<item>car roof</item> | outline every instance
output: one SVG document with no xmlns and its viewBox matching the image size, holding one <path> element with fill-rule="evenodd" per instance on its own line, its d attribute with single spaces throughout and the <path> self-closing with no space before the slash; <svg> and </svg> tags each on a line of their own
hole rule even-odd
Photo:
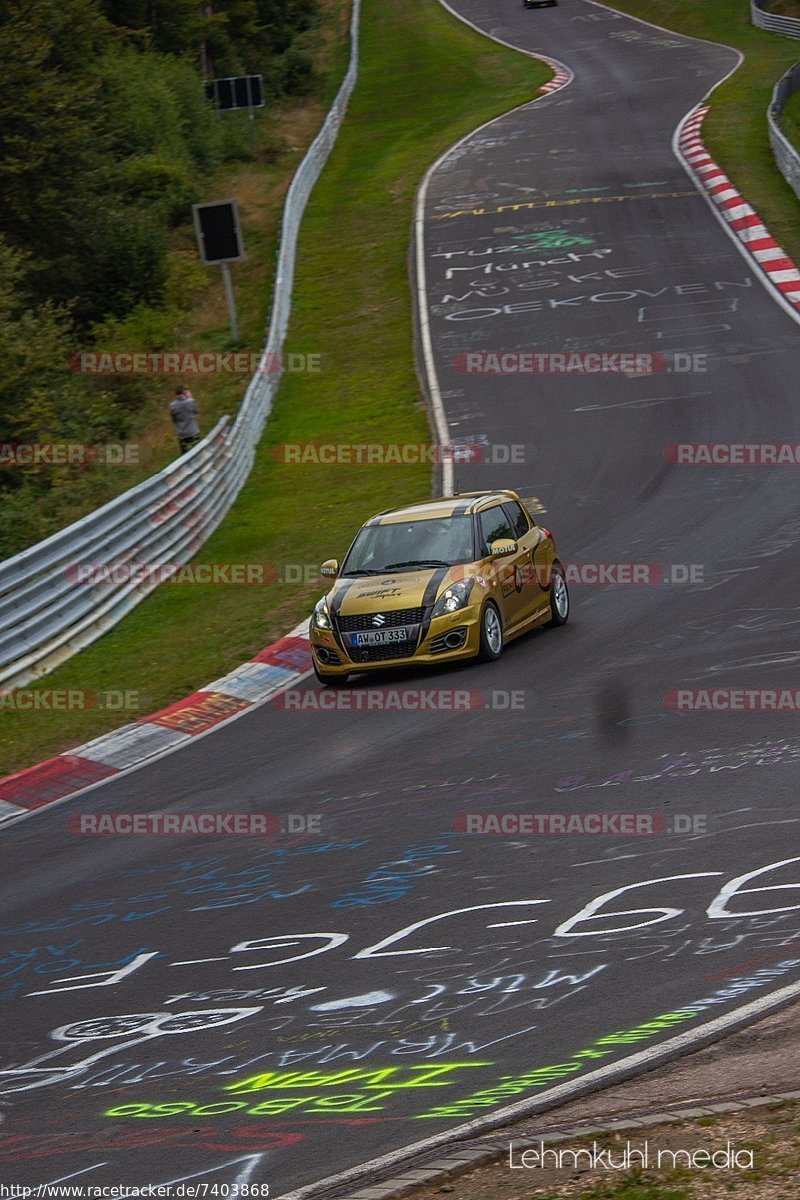
<svg viewBox="0 0 800 1200">
<path fill-rule="evenodd" d="M 457 495 L 432 499 L 394 509 L 386 510 L 367 521 L 366 525 L 401 523 L 410 520 L 426 520 L 461 515 L 468 515 L 511 499 L 519 501 L 518 493 L 510 490 L 497 490 L 464 493 Z"/>
</svg>

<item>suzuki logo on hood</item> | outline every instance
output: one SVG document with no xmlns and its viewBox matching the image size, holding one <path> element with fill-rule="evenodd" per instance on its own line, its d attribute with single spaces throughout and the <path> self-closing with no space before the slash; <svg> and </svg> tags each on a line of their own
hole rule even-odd
<svg viewBox="0 0 800 1200">
<path fill-rule="evenodd" d="M 383 626 L 386 622 L 386 616 L 382 613 L 377 613 L 372 619 L 372 625 L 378 627 Z"/>
</svg>

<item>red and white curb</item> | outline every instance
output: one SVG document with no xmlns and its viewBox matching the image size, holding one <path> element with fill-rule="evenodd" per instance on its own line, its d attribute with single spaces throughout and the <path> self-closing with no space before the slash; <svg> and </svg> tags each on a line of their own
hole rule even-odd
<svg viewBox="0 0 800 1200">
<path fill-rule="evenodd" d="M 519 53 L 543 62 L 554 71 L 554 78 L 543 85 L 537 91 L 537 97 L 557 90 L 572 82 L 575 77 L 573 71 L 561 61 L 537 51 L 532 51 L 499 37 L 495 34 L 482 28 L 452 7 L 448 0 L 439 0 L 441 6 L 455 18 L 485 38 Z M 463 143 L 459 142 L 444 154 L 444 158 Z M 482 125 L 467 137 L 472 137 L 487 125 Z M 495 119 L 486 124 L 493 124 Z"/>
<path fill-rule="evenodd" d="M 165 708 L 62 754 L 0 780 L 0 824 L 60 800 L 172 750 L 255 707 L 307 673 L 312 666 L 307 620 L 227 675 Z"/>
<path fill-rule="evenodd" d="M 554 78 L 539 88 L 539 94 L 546 94 L 557 90 L 572 82 L 574 78 L 574 74 L 566 65 L 555 59 L 540 54 L 535 56 L 547 64 L 554 72 Z"/>
<path fill-rule="evenodd" d="M 702 105 L 691 112 L 680 125 L 676 142 L 677 149 L 687 169 L 697 185 L 707 196 L 753 266 L 791 309 L 800 315 L 800 272 L 794 262 L 772 237 L 755 210 L 745 200 L 731 181 L 710 156 L 701 137 L 701 126 L 709 109 L 709 105 Z"/>
</svg>

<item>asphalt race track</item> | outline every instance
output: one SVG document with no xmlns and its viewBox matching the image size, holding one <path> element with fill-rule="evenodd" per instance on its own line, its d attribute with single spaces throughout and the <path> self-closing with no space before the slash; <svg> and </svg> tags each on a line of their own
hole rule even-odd
<svg viewBox="0 0 800 1200">
<path fill-rule="evenodd" d="M 303 698 L 266 705 L 180 751 L 5 831 L 0 999 L 8 1006 L 2 1034 L 0 1176 L 18 1184 L 268 1183 L 275 1197 L 583 1078 L 800 982 L 800 856 L 795 795 L 800 743 L 796 712 L 675 710 L 668 697 L 678 689 L 791 689 L 800 657 L 800 610 L 792 552 L 800 529 L 796 468 L 676 466 L 664 454 L 671 443 L 790 442 L 796 437 L 799 330 L 759 282 L 674 157 L 670 143 L 679 119 L 737 64 L 733 51 L 676 37 L 581 0 L 527 13 L 516 0 L 457 0 L 457 12 L 503 40 L 556 57 L 576 74 L 572 84 L 479 130 L 432 174 L 425 207 L 425 278 L 437 372 L 453 437 L 485 447 L 484 463 L 457 467 L 459 489 L 510 485 L 538 499 L 566 562 L 582 566 L 569 625 L 514 641 L 498 664 L 357 680 L 351 693 L 383 697 L 384 709 L 323 709 L 314 679 L 301 683 Z M 251 838 L 71 836 L 70 813 L 276 812 L 317 819 L 318 832 Z M 519 351 L 659 353 L 666 369 L 647 376 L 465 373 L 463 354 Z M 534 835 L 466 833 L 466 813 L 556 814 Z M 592 584 L 586 564 L 650 564 L 645 582 Z M 557 833 L 570 814 L 593 814 L 586 833 Z M 491 462 L 513 445 L 519 463 Z M 412 708 L 421 695 L 434 696 L 434 709 Z M 696 354 L 704 370 L 678 371 Z"/>
</svg>

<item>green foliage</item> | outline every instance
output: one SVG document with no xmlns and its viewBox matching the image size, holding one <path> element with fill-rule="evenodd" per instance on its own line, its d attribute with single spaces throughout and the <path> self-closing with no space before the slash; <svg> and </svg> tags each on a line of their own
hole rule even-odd
<svg viewBox="0 0 800 1200">
<path fill-rule="evenodd" d="M 188 63 L 152 53 L 143 54 L 128 47 L 114 47 L 103 56 L 96 69 L 102 85 L 101 94 L 106 107 L 110 162 L 107 173 L 109 186 L 127 209 L 144 208 L 164 224 L 185 219 L 192 203 L 198 199 L 198 178 L 218 164 L 221 156 L 221 132 L 210 106 L 203 98 L 196 73 Z"/>
<path fill-rule="evenodd" d="M 61 7 L 55 0 L 41 0 L 32 6 L 18 1 L 4 4 L 0 29 L 0 74 L 5 82 L 0 94 L 0 208 L 3 214 L 0 229 L 10 241 L 31 254 L 26 282 L 37 297 L 63 302 L 79 294 L 86 284 L 86 267 L 72 240 L 86 222 L 87 211 L 114 209 L 101 185 L 108 145 L 98 101 L 99 84 L 90 71 L 110 32 L 90 0 L 71 0 Z"/>
<path fill-rule="evenodd" d="M 273 53 L 284 53 L 290 46 L 297 35 L 311 29 L 316 19 L 316 0 L 255 0 L 259 13 L 259 17 L 267 34 L 267 42 Z"/>
<path fill-rule="evenodd" d="M 200 197 L 204 180 L 227 153 L 238 159 L 247 154 L 244 138 L 217 119 L 203 94 L 198 66 L 203 61 L 213 75 L 247 70 L 266 74 L 275 94 L 304 95 L 312 85 L 313 65 L 307 48 L 296 41 L 313 23 L 317 0 L 223 0 L 203 6 L 187 0 L 0 0 L 0 179 L 0 233 L 29 257 L 22 285 L 32 300 L 69 306 L 75 323 L 83 329 L 107 314 L 122 315 L 141 302 L 156 303 L 164 281 L 167 228 L 188 218 L 191 204 Z"/>
<path fill-rule="evenodd" d="M 206 196 L 210 178 L 224 160 L 254 158 L 252 130 L 243 113 L 220 118 L 204 95 L 201 76 L 249 71 L 271 78 L 273 95 L 303 95 L 311 86 L 314 65 L 297 36 L 308 36 L 318 0 L 30 0 L 0 0 L 0 289 L 0 348 L 5 366 L 0 388 L 0 442 L 121 440 L 148 399 L 142 381 L 120 378 L 100 380 L 72 375 L 66 366 L 69 352 L 103 343 L 115 349 L 155 349 L 168 344 L 193 295 L 206 285 L 194 253 L 177 259 L 179 280 L 168 256 L 172 228 L 189 223 L 192 204 Z M 109 497 L 121 485 L 98 471 L 40 465 L 0 469 L 0 557 L 7 556 Z"/>
<path fill-rule="evenodd" d="M 194 0 L 103 0 L 100 8 L 111 23 L 124 29 L 132 43 L 150 47 L 162 53 L 173 55 L 183 55 L 195 49 L 206 36 L 213 21 L 204 11 L 205 6 Z"/>
<path fill-rule="evenodd" d="M 305 33 L 313 27 L 318 15 L 317 0 L 217 0 L 202 4 L 192 0 L 103 0 L 100 6 L 106 18 L 123 32 L 130 45 L 145 46 L 170 55 L 187 57 L 206 66 L 209 77 L 221 77 L 243 73 L 271 73 L 270 60 L 282 56 L 290 49 L 298 35 Z"/>
<path fill-rule="evenodd" d="M 271 86 L 277 94 L 284 94 L 288 96 L 306 96 L 313 90 L 315 79 L 312 56 L 299 45 L 293 45 L 275 60 L 270 78 Z"/>
<path fill-rule="evenodd" d="M 312 28 L 317 16 L 317 0 L 218 0 L 214 5 L 214 23 L 210 25 L 205 47 L 209 62 L 210 74 L 221 76 L 247 72 L 273 74 L 275 67 L 273 60 L 279 59 L 292 47 L 297 37 Z"/>
<path fill-rule="evenodd" d="M 18 288 L 25 269 L 24 258 L 0 239 L 0 356 L 5 367 L 0 378 L 0 412 L 3 416 L 0 444 L 92 444 L 123 439 L 128 419 L 109 392 L 94 379 L 73 373 L 69 366 L 72 347 L 67 314 L 49 303 L 33 308 L 20 304 Z M 38 462 L 8 465 L 9 457 L 4 451 L 0 473 L 0 554 L 4 557 L 24 547 L 33 536 L 44 536 L 63 524 L 60 510 L 61 491 L 79 483 L 84 466 Z M 60 503 L 51 503 L 58 494 Z"/>
</svg>

